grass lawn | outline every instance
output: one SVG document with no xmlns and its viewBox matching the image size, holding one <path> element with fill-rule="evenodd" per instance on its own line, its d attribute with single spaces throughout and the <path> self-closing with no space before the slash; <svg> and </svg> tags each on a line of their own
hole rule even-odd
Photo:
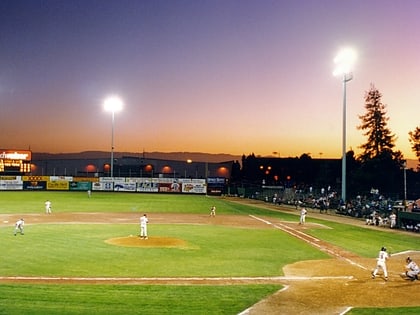
<svg viewBox="0 0 420 315">
<path fill-rule="evenodd" d="M 409 250 L 420 250 L 419 242 L 420 240 L 419 235 L 414 233 L 410 235 L 404 234 L 398 234 L 390 233 L 386 230 L 368 229 L 361 227 L 330 222 L 327 223 L 323 222 L 322 223 L 330 226 L 331 230 L 323 229 L 312 229 L 306 232 L 315 237 L 319 238 L 355 253 L 363 257 L 375 257 L 379 248 L 386 246 L 389 253 L 395 252 L 393 253 Z"/>
<path fill-rule="evenodd" d="M 0 222 L 0 276 L 165 277 L 200 277 L 275 276 L 282 275 L 282 267 L 295 261 L 328 258 L 326 254 L 307 244 L 276 229 L 254 229 L 212 225 L 160 224 L 153 226 L 153 234 L 182 239 L 189 245 L 185 248 L 143 248 L 121 247 L 105 243 L 106 239 L 138 233 L 138 224 L 27 224 L 25 236 L 13 236 L 12 222 L 7 224 Z M 125 313 L 158 314 L 236 314 L 278 290 L 281 286 L 271 285 L 232 285 L 226 286 L 196 285 L 58 285 L 0 284 L 0 314 L 121 314 Z M 211 206 L 215 204 L 218 214 L 253 215 L 297 222 L 298 214 L 280 212 L 232 202 L 228 199 L 186 195 L 124 193 L 93 193 L 90 199 L 85 192 L 0 192 L 0 214 L 13 214 L 44 213 L 44 201 L 49 198 L 52 202 L 53 214 L 57 212 L 96 212 L 177 213 L 208 214 Z M 307 221 L 320 223 L 330 228 L 322 229 L 310 229 L 305 232 L 365 257 L 372 257 L 385 242 L 390 250 L 395 252 L 418 248 L 419 237 L 371 230 L 308 217 Z M 380 309 L 381 314 L 412 314 L 420 312 L 420 308 Z M 353 309 L 350 314 L 372 314 L 373 309 Z"/>
<path fill-rule="evenodd" d="M 137 314 L 225 314 L 237 314 L 279 289 L 279 286 L 269 285 L 206 286 L 140 285 L 38 285 L 15 284 L 11 285 L 0 285 L 0 314 L 16 315 L 29 314 L 33 315 L 58 314 L 68 315 L 73 314 L 110 314 L 114 315 Z"/>
<path fill-rule="evenodd" d="M 394 307 L 390 308 L 359 308 L 350 310 L 347 314 L 348 315 L 370 315 L 374 314 L 389 315 L 412 315 L 419 314 L 420 310 L 420 307 Z"/>
<path fill-rule="evenodd" d="M 204 276 L 208 277 L 251 276 L 275 276 L 282 275 L 282 266 L 300 260 L 329 258 L 326 254 L 288 235 L 284 235 L 273 229 L 257 229 L 233 228 L 224 226 L 188 225 L 168 225 L 162 224 L 150 226 L 154 235 L 158 235 L 182 239 L 189 243 L 187 248 L 152 248 L 124 247 L 107 244 L 105 240 L 116 237 L 124 237 L 137 232 L 138 224 L 41 224 L 29 226 L 25 229 L 25 235 L 14 236 L 10 227 L 0 229 L 3 240 L 0 244 L 1 259 L 0 264 L 0 275 L 9 276 L 36 276 L 129 277 L 187 277 Z"/>
</svg>

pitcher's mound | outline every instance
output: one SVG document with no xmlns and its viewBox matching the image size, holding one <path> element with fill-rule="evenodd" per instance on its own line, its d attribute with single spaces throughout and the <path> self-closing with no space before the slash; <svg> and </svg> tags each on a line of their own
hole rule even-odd
<svg viewBox="0 0 420 315">
<path fill-rule="evenodd" d="M 183 240 L 175 238 L 154 236 L 150 237 L 147 239 L 143 239 L 136 235 L 131 235 L 129 236 L 109 239 L 105 241 L 106 243 L 119 246 L 134 247 L 154 247 L 177 248 L 187 248 L 189 247 L 187 242 Z"/>
</svg>

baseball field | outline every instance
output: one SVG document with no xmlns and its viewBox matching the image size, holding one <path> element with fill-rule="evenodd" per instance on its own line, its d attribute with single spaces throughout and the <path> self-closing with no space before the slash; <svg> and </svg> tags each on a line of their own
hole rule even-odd
<svg viewBox="0 0 420 315">
<path fill-rule="evenodd" d="M 400 276 L 404 269 L 404 259 L 409 255 L 420 263 L 419 235 L 382 227 L 366 226 L 363 221 L 309 210 L 306 223 L 299 226 L 299 211 L 292 207 L 281 207 L 251 200 L 185 195 L 122 193 L 93 193 L 90 199 L 85 192 L 0 192 L 0 314 L 291 314 L 418 314 L 420 310 L 420 282 L 403 280 Z M 372 280 L 370 274 L 375 265 L 375 258 L 381 246 L 386 246 L 391 255 L 388 265 L 390 281 L 385 281 L 380 275 Z M 139 238 L 139 219 L 145 212 L 149 219 L 147 240 Z M 14 223 L 21 218 L 25 220 L 24 235 L 14 235 Z M 48 198 L 52 203 L 52 214 L 45 214 L 44 203 Z M 211 205 L 216 206 L 216 217 L 209 217 Z"/>
</svg>

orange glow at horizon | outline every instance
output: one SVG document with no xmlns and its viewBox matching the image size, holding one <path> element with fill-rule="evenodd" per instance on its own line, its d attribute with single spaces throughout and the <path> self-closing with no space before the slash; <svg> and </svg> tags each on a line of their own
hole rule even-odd
<svg viewBox="0 0 420 315">
<path fill-rule="evenodd" d="M 340 47 L 353 47 L 357 53 L 352 79 L 347 85 L 347 151 L 354 150 L 356 156 L 362 153 L 359 148 L 367 140 L 357 128 L 364 113 L 364 95 L 372 82 L 380 92 L 387 111 L 391 133 L 397 136 L 394 149 L 403 153 L 405 159 L 417 160 L 408 140 L 408 132 L 419 126 L 420 77 L 418 0 L 404 0 L 396 4 L 391 1 L 365 1 L 361 11 L 359 1 L 330 1 L 327 10 L 315 1 L 247 1 L 238 6 L 226 1 L 202 1 L 199 6 L 193 1 L 133 1 L 129 6 L 116 1 L 102 1 L 99 7 L 95 1 L 47 1 L 41 11 L 33 1 L 23 6 L 19 1 L 9 1 L 0 11 L 2 37 L 8 42 L 1 51 L 0 102 L 0 142 L 3 147 L 14 149 L 29 149 L 36 153 L 74 153 L 86 151 L 110 152 L 111 146 L 111 121 L 109 113 L 104 110 L 106 95 L 117 95 L 122 98 L 111 104 L 125 107 L 114 118 L 113 140 L 114 152 L 182 152 L 281 157 L 298 157 L 305 153 L 314 158 L 342 158 L 342 78 L 332 76 L 335 65 L 334 60 Z M 382 20 L 371 20 L 373 10 Z"/>
</svg>

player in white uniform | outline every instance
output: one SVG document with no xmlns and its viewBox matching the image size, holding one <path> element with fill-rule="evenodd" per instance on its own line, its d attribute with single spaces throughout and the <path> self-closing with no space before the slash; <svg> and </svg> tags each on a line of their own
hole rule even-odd
<svg viewBox="0 0 420 315">
<path fill-rule="evenodd" d="M 46 200 L 45 204 L 45 208 L 46 214 L 51 214 L 51 201 L 47 200 Z"/>
<path fill-rule="evenodd" d="M 144 214 L 140 219 L 140 237 L 144 239 L 148 239 L 147 233 L 147 229 L 148 219 L 146 214 Z"/>
<path fill-rule="evenodd" d="M 210 209 L 210 216 L 215 217 L 216 213 L 216 207 L 213 205 Z"/>
<path fill-rule="evenodd" d="M 24 235 L 24 219 L 19 219 L 15 224 L 14 235 L 16 236 L 18 230 L 19 230 L 21 235 Z"/>
<path fill-rule="evenodd" d="M 406 271 L 404 275 L 412 281 L 417 280 L 418 280 L 418 275 L 420 271 L 420 270 L 417 264 L 409 257 L 407 257 L 406 260 L 407 265 L 406 266 Z"/>
<path fill-rule="evenodd" d="M 306 220 L 306 218 L 307 210 L 305 208 L 301 208 L 300 219 L 299 224 L 304 224 Z"/>
<path fill-rule="evenodd" d="M 397 218 L 395 213 L 393 213 L 389 216 L 390 220 L 390 228 L 396 228 L 397 222 Z"/>
<path fill-rule="evenodd" d="M 386 281 L 388 280 L 388 275 L 387 271 L 386 260 L 390 257 L 387 251 L 386 247 L 382 247 L 380 251 L 379 252 L 377 259 L 377 263 L 376 267 L 372 273 L 372 279 L 376 279 L 375 278 L 379 269 L 382 269 L 383 273 L 384 276 Z"/>
</svg>

